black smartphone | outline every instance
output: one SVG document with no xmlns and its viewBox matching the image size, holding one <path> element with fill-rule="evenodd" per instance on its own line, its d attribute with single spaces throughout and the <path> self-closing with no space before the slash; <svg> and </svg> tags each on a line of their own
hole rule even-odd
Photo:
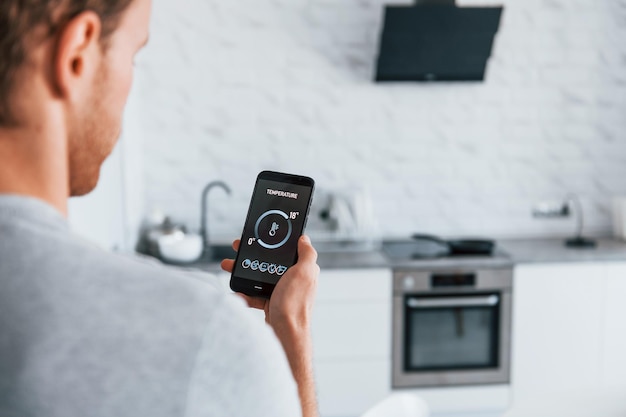
<svg viewBox="0 0 626 417">
<path fill-rule="evenodd" d="M 268 171 L 263 171 L 258 175 L 251 200 L 231 278 L 230 286 L 233 291 L 256 297 L 270 298 L 276 284 L 286 271 L 297 262 L 297 249 L 298 241 L 305 228 L 314 190 L 314 180 L 308 177 Z"/>
</svg>

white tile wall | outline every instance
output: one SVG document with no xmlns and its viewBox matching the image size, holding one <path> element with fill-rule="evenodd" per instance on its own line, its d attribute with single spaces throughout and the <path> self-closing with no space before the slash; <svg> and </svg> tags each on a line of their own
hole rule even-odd
<svg viewBox="0 0 626 417">
<path fill-rule="evenodd" d="M 143 104 L 142 125 L 145 136 L 145 207 L 158 207 L 197 227 L 200 190 L 205 182 L 222 178 L 234 188 L 230 199 L 217 190 L 211 199 L 215 210 L 210 220 L 219 235 L 231 237 L 239 235 L 255 175 L 264 168 L 312 175 L 321 187 L 357 182 L 368 187 L 375 198 L 375 208 L 382 232 L 394 235 L 420 231 L 451 235 L 465 234 L 506 236 L 567 234 L 574 227 L 573 220 L 539 221 L 529 216 L 532 203 L 546 199 L 557 200 L 570 191 L 582 195 L 590 229 L 597 234 L 610 230 L 610 197 L 626 193 L 626 0 L 518 0 L 484 1 L 479 4 L 505 4 L 505 10 L 484 83 L 374 84 L 372 80 L 384 0 L 155 0 L 151 42 L 137 64 Z M 479 3 L 466 0 L 463 5 Z"/>
</svg>

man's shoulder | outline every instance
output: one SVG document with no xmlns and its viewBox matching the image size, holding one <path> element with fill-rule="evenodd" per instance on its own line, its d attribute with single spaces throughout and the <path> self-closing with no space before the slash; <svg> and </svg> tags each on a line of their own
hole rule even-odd
<svg viewBox="0 0 626 417">
<path fill-rule="evenodd" d="M 198 325 L 194 363 L 189 378 L 186 405 L 186 416 L 213 416 L 217 415 L 242 416 L 257 415 L 270 416 L 297 416 L 300 412 L 296 385 L 283 350 L 270 327 L 263 322 L 260 311 L 253 311 L 246 307 L 243 299 L 211 284 L 210 275 L 179 268 L 168 267 L 148 258 L 135 256 L 121 256 L 112 254 L 120 263 L 116 266 L 126 281 L 138 280 L 145 282 L 142 278 L 149 274 L 150 287 L 145 287 L 147 291 L 156 291 L 157 295 L 146 294 L 152 300 L 165 301 L 166 308 L 178 310 L 183 307 L 177 318 L 185 323 L 185 327 Z M 197 315 L 190 319 L 189 314 Z"/>
<path fill-rule="evenodd" d="M 216 290 L 222 292 L 225 286 L 220 283 L 215 275 L 205 271 L 177 266 L 167 265 L 154 258 L 144 255 L 134 253 L 116 252 L 107 251 L 77 236 L 73 236 L 61 255 L 70 264 L 74 264 L 76 269 L 88 269 L 92 275 L 99 276 L 105 279 L 113 279 L 137 281 L 143 281 L 152 286 L 169 285 L 184 287 L 195 289 Z"/>
<path fill-rule="evenodd" d="M 177 302 L 197 303 L 205 305 L 214 305 L 219 299 L 229 295 L 225 289 L 226 285 L 215 275 L 204 271 L 166 265 L 155 259 L 143 255 L 114 253 L 97 250 L 87 255 L 86 264 L 97 280 L 114 281 L 118 291 L 124 289 L 127 294 L 143 290 L 147 297 L 153 297 L 159 299 L 179 300 Z"/>
<path fill-rule="evenodd" d="M 154 258 L 145 255 L 126 253 L 117 253 L 105 252 L 102 256 L 103 264 L 112 269 L 112 272 L 118 272 L 123 275 L 133 278 L 142 279 L 147 279 L 153 282 L 161 282 L 187 286 L 194 288 L 205 287 L 223 293 L 226 287 L 218 278 L 214 273 L 210 273 L 206 271 L 180 266 L 167 265 Z"/>
<path fill-rule="evenodd" d="M 4 269 L 13 272 L 10 280 L 21 283 L 21 287 L 34 289 L 38 297 L 53 298 L 53 293 L 37 291 L 38 288 L 56 288 L 73 298 L 79 306 L 95 302 L 125 310 L 148 309 L 162 306 L 174 312 L 185 308 L 205 317 L 210 313 L 219 298 L 225 295 L 225 287 L 216 276 L 202 271 L 168 266 L 153 258 L 136 254 L 110 252 L 73 234 L 53 231 L 36 231 L 16 236 L 19 248 L 8 248 L 0 253 L 0 257 L 8 258 L 6 265 L 0 265 L 0 272 Z M 33 247 L 28 256 L 22 255 L 27 247 Z"/>
</svg>

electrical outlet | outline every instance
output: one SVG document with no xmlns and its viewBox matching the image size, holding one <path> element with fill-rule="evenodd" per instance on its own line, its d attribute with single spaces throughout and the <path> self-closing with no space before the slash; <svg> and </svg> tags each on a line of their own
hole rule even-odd
<svg viewBox="0 0 626 417">
<path fill-rule="evenodd" d="M 532 213 L 533 217 L 540 218 L 561 218 L 568 217 L 572 214 L 568 203 L 556 202 L 541 202 L 534 205 Z"/>
</svg>

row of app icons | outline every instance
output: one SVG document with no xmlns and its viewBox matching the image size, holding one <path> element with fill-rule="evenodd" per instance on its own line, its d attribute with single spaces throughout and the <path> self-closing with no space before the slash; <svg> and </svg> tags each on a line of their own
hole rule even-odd
<svg viewBox="0 0 626 417">
<path fill-rule="evenodd" d="M 255 271 L 258 270 L 263 273 L 275 274 L 281 276 L 289 269 L 285 266 L 273 264 L 256 260 L 245 259 L 242 263 L 242 267 L 246 269 L 250 268 Z"/>
</svg>

